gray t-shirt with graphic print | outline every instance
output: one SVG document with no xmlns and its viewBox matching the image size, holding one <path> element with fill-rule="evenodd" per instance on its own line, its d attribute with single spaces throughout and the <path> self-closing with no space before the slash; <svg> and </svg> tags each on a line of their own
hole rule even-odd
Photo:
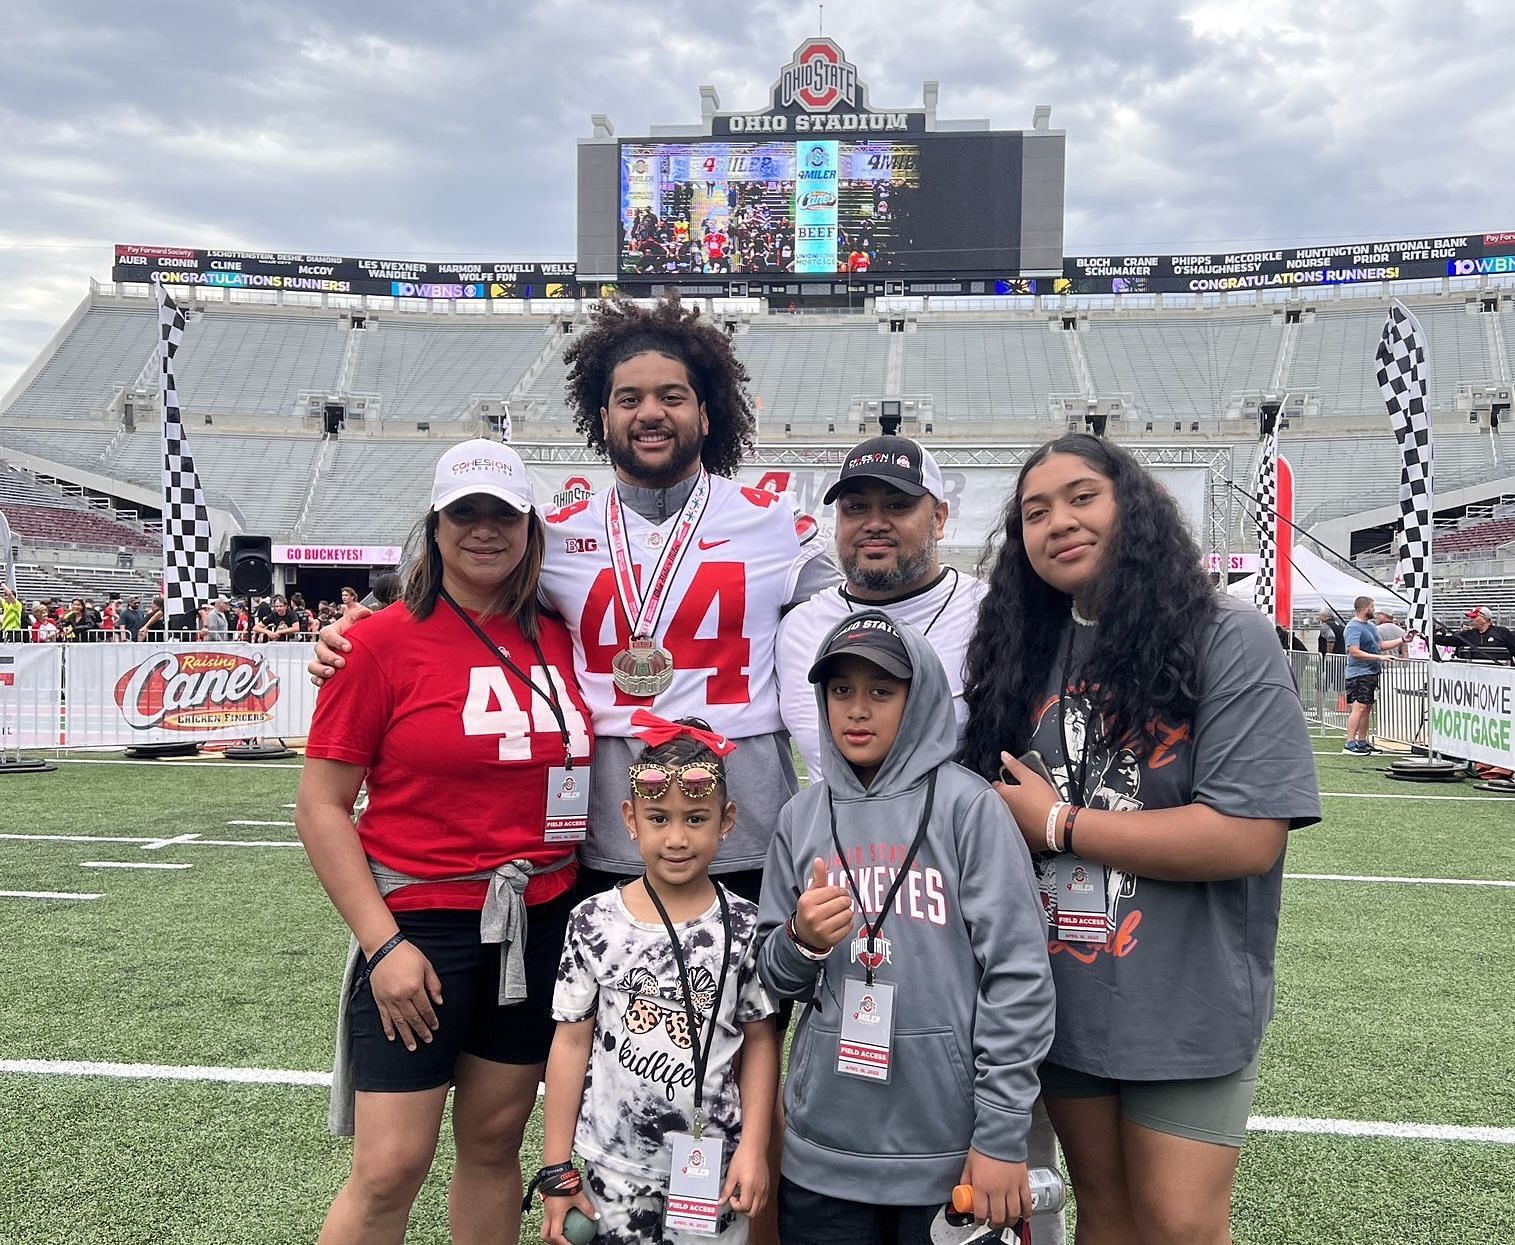
<svg viewBox="0 0 1515 1245">
<path fill-rule="evenodd" d="M 1163 882 L 1106 869 L 1107 937 L 1104 944 L 1058 940 L 1055 935 L 1056 856 L 1042 853 L 1034 858 L 1049 922 L 1049 946 L 1057 994 L 1056 1036 L 1047 1060 L 1098 1076 L 1136 1080 L 1194 1079 L 1230 1074 L 1253 1059 L 1274 1009 L 1274 964 L 1283 869 L 1282 857 L 1264 876 L 1206 883 Z M 1198 803 L 1235 817 L 1287 820 L 1292 830 L 1320 820 L 1316 768 L 1301 705 L 1271 622 L 1249 604 L 1223 599 L 1200 633 L 1200 704 L 1193 723 L 1159 722 L 1159 743 L 1142 762 L 1128 749 L 1106 745 L 1097 729 L 1084 748 L 1094 689 L 1077 671 L 1094 644 L 1094 631 L 1074 626 L 1072 660 L 1058 663 L 1038 710 L 1032 745 L 1048 762 L 1063 796 L 1094 809 L 1155 810 Z M 1069 793 L 1083 775 L 1083 799 Z"/>
</svg>

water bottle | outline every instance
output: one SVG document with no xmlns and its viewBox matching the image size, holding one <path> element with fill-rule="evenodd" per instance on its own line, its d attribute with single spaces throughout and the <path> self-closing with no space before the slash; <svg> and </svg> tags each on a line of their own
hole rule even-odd
<svg viewBox="0 0 1515 1245">
<path fill-rule="evenodd" d="M 1017 1240 L 1018 1223 L 999 1230 L 975 1222 L 973 1215 L 973 1190 L 971 1185 L 960 1185 L 954 1188 L 952 1200 L 935 1216 L 930 1231 L 931 1245 L 1000 1245 Z M 1059 1172 L 1046 1168 L 1033 1168 L 1028 1171 L 1033 1215 L 1061 1213 L 1066 1200 L 1066 1189 Z"/>
</svg>

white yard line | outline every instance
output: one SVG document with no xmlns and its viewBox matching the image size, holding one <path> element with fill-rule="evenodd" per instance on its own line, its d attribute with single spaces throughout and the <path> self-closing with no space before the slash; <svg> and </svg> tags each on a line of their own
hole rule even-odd
<svg viewBox="0 0 1515 1245">
<path fill-rule="evenodd" d="M 1278 1117 L 1252 1116 L 1248 1122 L 1249 1131 L 1343 1136 L 1347 1137 L 1464 1142 L 1480 1142 L 1504 1145 L 1515 1145 L 1515 1128 L 1506 1127 L 1433 1125 L 1403 1122 L 1365 1121 L 1300 1117 Z"/>
<path fill-rule="evenodd" d="M 226 823 L 228 826 L 241 827 L 282 828 L 293 828 L 296 823 L 292 821 L 231 820 Z"/>
<path fill-rule="evenodd" d="M 312 1086 L 330 1085 L 330 1073 L 243 1067 L 217 1067 L 19 1059 L 15 1060 L 0 1060 L 0 1073 L 48 1076 L 84 1077 Z"/>
<path fill-rule="evenodd" d="M 249 840 L 210 840 L 201 838 L 196 834 L 186 834 L 167 839 L 154 838 L 101 836 L 0 833 L 0 840 L 140 845 L 144 850 L 156 850 L 167 847 L 205 846 L 247 848 L 303 848 L 299 840 L 277 841 Z"/>
<path fill-rule="evenodd" d="M 103 893 L 78 893 L 41 891 L 37 892 L 25 891 L 0 891 L 0 898 L 17 899 L 79 901 L 92 901 L 103 897 Z"/>
<path fill-rule="evenodd" d="M 155 870 L 186 870 L 192 867 L 189 863 L 131 862 L 97 861 L 80 862 L 80 868 L 111 869 Z"/>
<path fill-rule="evenodd" d="M 120 758 L 99 758 L 53 757 L 48 759 L 63 764 L 81 764 L 161 767 L 175 762 L 171 759 L 155 760 Z M 303 762 L 285 763 L 243 761 L 227 761 L 219 756 L 208 755 L 203 757 L 180 758 L 178 764 L 201 762 L 222 762 L 226 768 L 266 768 L 296 770 L 302 768 Z"/>
<path fill-rule="evenodd" d="M 330 1084 L 329 1072 L 243 1067 L 220 1067 L 13 1059 L 0 1061 L 0 1074 L 157 1080 L 241 1084 L 324 1087 Z M 1413 1123 L 1297 1117 L 1252 1116 L 1248 1123 L 1249 1131 L 1372 1138 L 1469 1142 L 1515 1145 L 1515 1127 L 1457 1126 Z"/>
<path fill-rule="evenodd" d="M 1515 807 L 1515 796 L 1483 795 L 1474 796 L 1458 795 L 1442 795 L 1411 793 L 1350 793 L 1321 791 L 1320 796 L 1326 798 L 1441 801 L 1456 802 L 1483 802 L 1508 803 Z"/>
<path fill-rule="evenodd" d="M 1497 880 L 1386 876 L 1321 874 L 1308 873 L 1285 873 L 1283 878 L 1291 880 L 1334 881 L 1340 882 L 1464 886 L 1502 888 L 1515 888 L 1515 881 Z"/>
</svg>

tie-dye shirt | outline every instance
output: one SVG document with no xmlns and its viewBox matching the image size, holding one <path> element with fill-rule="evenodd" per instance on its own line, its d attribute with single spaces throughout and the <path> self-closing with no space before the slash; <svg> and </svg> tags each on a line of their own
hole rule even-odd
<svg viewBox="0 0 1515 1245">
<path fill-rule="evenodd" d="M 587 1161 L 658 1182 L 666 1181 L 671 1155 L 667 1134 L 693 1130 L 694 1080 L 693 1039 L 704 1045 L 723 957 L 721 909 L 717 900 L 697 920 L 676 924 L 700 1022 L 699 1035 L 691 1035 L 678 968 L 665 926 L 640 920 L 627 909 L 620 887 L 581 902 L 572 912 L 553 1000 L 553 1018 L 570 1022 L 595 1017 L 595 1035 L 575 1137 L 575 1149 Z M 741 1113 L 734 1058 L 742 1043 L 742 1025 L 772 1016 L 777 1010 L 756 977 L 756 905 L 728 892 L 733 947 L 704 1082 L 703 1106 L 705 1134 L 722 1138 L 728 1160 L 741 1138 Z"/>
</svg>

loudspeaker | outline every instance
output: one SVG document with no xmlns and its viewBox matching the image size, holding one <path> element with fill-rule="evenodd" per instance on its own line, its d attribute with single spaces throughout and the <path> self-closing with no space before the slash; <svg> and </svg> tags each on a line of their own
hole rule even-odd
<svg viewBox="0 0 1515 1245">
<path fill-rule="evenodd" d="M 232 588 L 238 594 L 268 595 L 272 588 L 271 537 L 236 535 L 231 538 L 228 559 Z"/>
</svg>

